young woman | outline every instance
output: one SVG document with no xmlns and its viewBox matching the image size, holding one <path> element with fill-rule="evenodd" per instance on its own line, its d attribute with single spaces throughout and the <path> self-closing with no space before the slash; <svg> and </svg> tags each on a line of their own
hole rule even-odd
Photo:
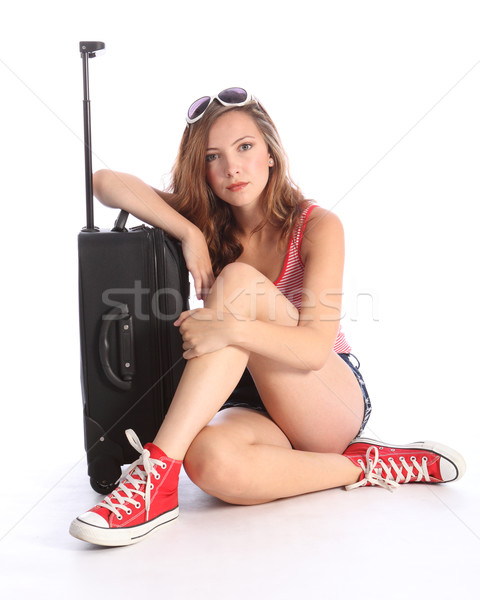
<svg viewBox="0 0 480 600">
<path fill-rule="evenodd" d="M 454 481 L 466 470 L 462 456 L 443 445 L 426 442 L 397 447 L 359 437 L 370 415 L 370 402 L 361 374 L 351 360 L 350 348 L 340 327 L 344 249 L 343 228 L 337 216 L 305 199 L 289 177 L 286 158 L 275 126 L 261 104 L 241 88 L 230 88 L 213 97 L 202 97 L 191 106 L 173 173 L 171 194 L 155 190 L 132 176 L 102 170 L 94 175 L 94 191 L 99 200 L 109 206 L 123 209 L 180 240 L 188 269 L 193 277 L 197 297 L 204 300 L 204 308 L 185 311 L 176 322 L 182 336 L 186 367 L 166 417 L 155 439 L 143 448 L 132 430 L 126 434 L 141 456 L 117 488 L 99 504 L 73 521 L 69 531 L 77 538 L 97 544 L 113 546 L 135 543 L 178 515 L 177 485 L 182 461 L 189 478 L 206 492 L 232 504 L 250 505 L 340 486 L 353 487 L 368 485 L 396 486 L 400 483 Z M 247 368 L 255 384 L 248 403 L 226 402 Z"/>
</svg>

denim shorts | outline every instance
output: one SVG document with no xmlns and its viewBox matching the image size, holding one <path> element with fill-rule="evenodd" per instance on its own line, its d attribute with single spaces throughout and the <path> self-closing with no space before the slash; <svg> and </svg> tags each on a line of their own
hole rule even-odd
<svg viewBox="0 0 480 600">
<path fill-rule="evenodd" d="M 360 362 L 356 356 L 350 353 L 340 353 L 338 354 L 346 363 L 350 367 L 358 382 L 362 392 L 364 403 L 364 414 L 362 423 L 358 433 L 356 437 L 361 435 L 370 417 L 372 409 L 371 403 L 367 389 L 363 378 L 359 370 L 360 366 Z M 352 363 L 351 358 L 353 357 L 357 364 L 356 366 Z"/>
<path fill-rule="evenodd" d="M 231 395 L 223 405 L 220 410 L 237 407 L 254 409 L 268 414 L 254 383 L 247 368 L 241 378 L 237 386 Z M 342 353 L 338 354 L 351 369 L 357 380 L 361 389 L 364 401 L 364 414 L 362 424 L 357 435 L 358 436 L 362 433 L 367 423 L 371 413 L 371 403 L 365 383 L 359 369 L 360 363 L 354 354 Z M 355 366 L 352 361 L 352 356 L 358 364 Z"/>
</svg>

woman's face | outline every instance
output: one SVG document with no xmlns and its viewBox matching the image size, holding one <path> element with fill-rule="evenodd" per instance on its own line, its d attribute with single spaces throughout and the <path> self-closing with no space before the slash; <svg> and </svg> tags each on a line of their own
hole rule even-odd
<svg viewBox="0 0 480 600">
<path fill-rule="evenodd" d="M 215 194 L 221 199 L 231 205 L 237 207 L 246 206 L 257 201 L 267 184 L 271 160 L 266 143 L 253 118 L 244 111 L 230 111 L 218 118 L 212 126 L 209 133 L 206 154 L 206 179 Z"/>
</svg>

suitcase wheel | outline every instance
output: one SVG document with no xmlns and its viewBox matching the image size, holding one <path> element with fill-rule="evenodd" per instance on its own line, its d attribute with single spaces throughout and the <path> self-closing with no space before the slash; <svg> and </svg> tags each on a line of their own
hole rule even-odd
<svg viewBox="0 0 480 600">
<path fill-rule="evenodd" d="M 107 495 L 116 488 L 118 481 L 122 474 L 121 462 L 118 458 L 110 454 L 103 454 L 93 458 L 90 456 L 91 461 L 88 468 L 88 474 L 90 477 L 90 484 L 93 489 L 100 494 Z M 106 450 L 110 450 L 113 448 L 106 448 Z M 100 450 L 104 450 L 102 446 Z"/>
<path fill-rule="evenodd" d="M 98 493 L 103 495 L 107 495 L 114 490 L 117 486 L 116 481 L 112 482 L 108 482 L 104 480 L 100 482 L 95 479 L 96 478 L 90 477 L 90 483 L 91 487 Z"/>
</svg>

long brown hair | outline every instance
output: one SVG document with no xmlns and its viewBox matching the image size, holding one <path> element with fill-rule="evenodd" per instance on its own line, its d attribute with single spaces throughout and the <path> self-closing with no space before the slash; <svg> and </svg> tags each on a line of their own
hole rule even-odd
<svg viewBox="0 0 480 600">
<path fill-rule="evenodd" d="M 244 111 L 252 117 L 263 136 L 274 164 L 270 169 L 269 178 L 261 198 L 265 218 L 251 233 L 259 231 L 268 223 L 278 228 L 281 233 L 280 240 L 288 239 L 301 213 L 301 204 L 304 200 L 303 194 L 290 178 L 288 168 L 288 161 L 277 130 L 270 116 L 255 99 L 241 107 L 230 106 L 225 107 L 216 101 L 212 102 L 200 120 L 186 127 L 172 172 L 172 180 L 170 188 L 177 198 L 175 208 L 202 231 L 206 239 L 210 254 L 214 275 L 218 275 L 223 267 L 234 261 L 241 255 L 243 248 L 236 236 L 236 223 L 230 206 L 215 195 L 206 180 L 206 153 L 209 131 L 215 120 L 228 111 Z"/>
</svg>

